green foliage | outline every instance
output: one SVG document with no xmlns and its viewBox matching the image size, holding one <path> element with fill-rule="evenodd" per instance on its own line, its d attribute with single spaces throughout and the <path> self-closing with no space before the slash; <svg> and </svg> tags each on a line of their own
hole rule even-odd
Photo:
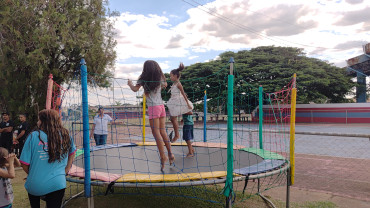
<svg viewBox="0 0 370 208">
<path fill-rule="evenodd" d="M 243 93 L 250 96 L 249 102 L 250 108 L 243 110 L 249 111 L 257 105 L 258 91 L 258 87 L 262 84 L 264 92 L 269 93 L 279 91 L 292 80 L 294 72 L 297 74 L 297 103 L 307 103 L 312 102 L 319 103 L 332 102 L 330 103 L 351 102 L 345 97 L 356 84 L 351 81 L 351 77 L 346 75 L 346 70 L 335 66 L 319 59 L 306 57 L 302 49 L 297 48 L 285 47 L 264 46 L 249 50 L 245 50 L 237 52 L 225 52 L 220 55 L 220 59 L 204 63 L 199 63 L 189 66 L 183 71 L 181 81 L 183 84 L 185 91 L 193 102 L 202 102 L 204 96 L 203 91 L 207 89 L 207 95 L 210 100 L 210 112 L 218 112 L 220 107 L 225 111 L 227 77 L 230 69 L 224 66 L 229 61 L 230 57 L 234 57 L 235 62 L 234 67 L 235 82 L 234 89 L 234 95 L 238 96 Z M 212 105 L 212 99 L 216 101 Z M 216 76 L 215 73 L 221 73 Z M 201 78 L 208 77 L 205 79 Z"/>
<path fill-rule="evenodd" d="M 90 73 L 102 75 L 95 78 L 99 86 L 108 86 L 109 82 L 104 76 L 111 75 L 111 71 L 116 55 L 114 48 L 116 42 L 113 37 L 112 23 L 109 19 L 109 11 L 106 11 L 102 0 L 94 0 L 90 1 L 78 0 L 71 1 L 67 0 L 61 0 L 49 2 L 34 0 L 23 1 L 13 0 L 0 1 L 0 84 L 0 109 L 9 111 L 14 115 L 21 112 L 29 113 L 34 119 L 37 112 L 45 107 L 47 80 L 49 74 L 53 74 L 55 82 L 60 84 L 79 77 L 79 63 L 83 56 L 88 64 Z"/>
<path fill-rule="evenodd" d="M 119 101 L 115 101 L 115 104 L 113 105 L 118 106 L 122 106 L 123 104 Z"/>
</svg>

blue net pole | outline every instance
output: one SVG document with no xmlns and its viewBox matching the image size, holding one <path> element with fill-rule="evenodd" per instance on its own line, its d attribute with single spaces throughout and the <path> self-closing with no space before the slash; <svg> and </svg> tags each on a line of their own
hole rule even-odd
<svg viewBox="0 0 370 208">
<path fill-rule="evenodd" d="M 91 187 L 90 168 L 90 156 L 89 135 L 89 127 L 88 106 L 88 101 L 87 80 L 87 68 L 86 63 L 84 59 L 81 59 L 81 83 L 82 97 L 83 119 L 83 140 L 84 156 L 85 176 L 84 183 L 85 197 L 90 198 L 91 196 Z"/>
<path fill-rule="evenodd" d="M 207 124 L 206 126 L 207 110 L 207 95 L 205 90 L 204 93 L 204 115 L 203 120 L 204 126 L 203 130 L 204 138 L 204 142 L 207 142 L 207 132 L 206 128 Z"/>
</svg>

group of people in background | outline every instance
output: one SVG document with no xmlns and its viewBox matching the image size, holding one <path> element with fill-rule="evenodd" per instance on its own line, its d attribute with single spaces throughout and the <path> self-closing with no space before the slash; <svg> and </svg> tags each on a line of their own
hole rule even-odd
<svg viewBox="0 0 370 208">
<path fill-rule="evenodd" d="M 2 113 L 2 121 L 0 124 L 0 180 L 4 183 L 0 188 L 0 207 L 11 208 L 14 199 L 13 190 L 10 179 L 15 178 L 15 167 L 22 167 L 27 176 L 25 184 L 31 208 L 40 207 L 40 199 L 46 200 L 46 207 L 57 208 L 61 207 L 66 185 L 66 176 L 71 167 L 76 148 L 72 139 L 69 134 L 68 130 L 62 126 L 61 119 L 57 111 L 50 109 L 46 109 L 38 112 L 38 120 L 36 128 L 30 133 L 25 113 L 19 115 L 20 124 L 16 127 L 10 119 L 10 115 L 6 112 Z M 20 158 L 18 160 L 17 154 Z"/>
<path fill-rule="evenodd" d="M 18 118 L 19 120 L 19 125 L 15 125 L 15 124 L 10 118 L 10 116 L 8 112 L 3 112 L 2 115 L 2 121 L 0 124 L 0 147 L 2 147 L 8 150 L 8 152 L 14 152 L 18 158 L 21 154 L 25 141 L 30 129 L 29 130 L 29 125 L 27 121 L 27 117 L 26 114 L 19 114 Z"/>
</svg>

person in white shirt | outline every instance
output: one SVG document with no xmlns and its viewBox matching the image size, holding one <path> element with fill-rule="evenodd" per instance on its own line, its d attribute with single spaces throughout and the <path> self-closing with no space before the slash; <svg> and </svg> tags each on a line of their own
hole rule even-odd
<svg viewBox="0 0 370 208">
<path fill-rule="evenodd" d="M 113 124 L 112 120 L 113 120 L 109 115 L 105 114 L 104 113 L 104 109 L 101 105 L 98 109 L 98 115 L 95 116 L 94 119 L 92 128 L 90 133 L 90 137 L 94 136 L 94 139 L 97 146 L 101 145 L 105 145 L 107 140 L 108 132 L 108 123 Z"/>
</svg>

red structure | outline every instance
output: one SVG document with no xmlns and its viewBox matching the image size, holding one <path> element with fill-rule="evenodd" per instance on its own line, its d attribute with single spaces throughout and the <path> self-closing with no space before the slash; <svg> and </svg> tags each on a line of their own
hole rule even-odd
<svg viewBox="0 0 370 208">
<path fill-rule="evenodd" d="M 296 108 L 296 122 L 313 123 L 370 123 L 370 103 L 339 103 L 337 104 L 298 104 Z"/>
<path fill-rule="evenodd" d="M 336 103 L 332 104 L 296 104 L 296 123 L 345 123 L 370 123 L 370 103 Z M 279 106 L 279 109 L 275 108 L 272 108 L 268 105 L 263 105 L 263 112 L 264 110 L 263 117 L 265 122 L 275 123 L 277 119 L 281 119 L 285 122 L 290 122 L 290 105 Z M 253 114 L 252 122 L 258 122 L 258 108 Z"/>
</svg>

